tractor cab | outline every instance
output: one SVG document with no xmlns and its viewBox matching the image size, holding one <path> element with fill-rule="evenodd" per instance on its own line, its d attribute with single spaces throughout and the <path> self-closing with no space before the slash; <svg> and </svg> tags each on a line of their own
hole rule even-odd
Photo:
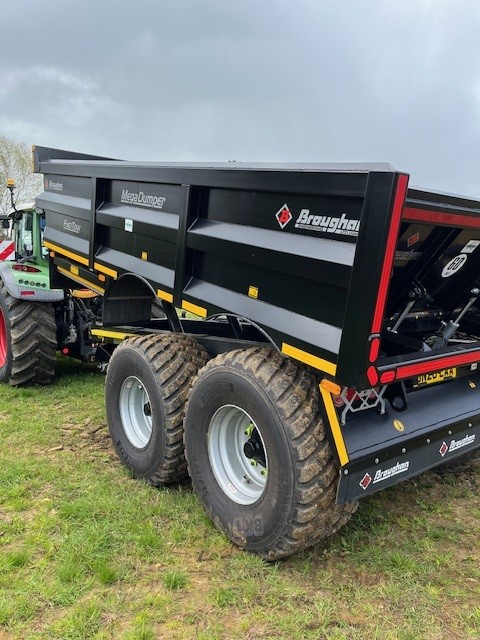
<svg viewBox="0 0 480 640">
<path fill-rule="evenodd" d="M 15 204 L 13 196 L 15 184 L 13 180 L 8 180 L 7 187 L 10 191 L 11 203 L 11 208 L 7 217 L 2 222 L 3 229 L 8 229 L 7 234 L 10 240 L 14 242 L 14 257 L 10 258 L 18 262 L 23 263 L 37 264 L 38 266 L 47 267 L 48 250 L 45 249 L 42 244 L 45 225 L 45 218 L 44 214 L 37 211 L 33 202 Z"/>
<path fill-rule="evenodd" d="M 29 202 L 16 204 L 14 198 L 15 182 L 9 179 L 6 186 L 10 192 L 11 207 L 8 214 L 1 217 L 1 224 L 4 231 L 3 238 L 0 242 L 0 276 L 14 297 L 43 300 L 50 288 L 49 281 L 48 250 L 42 244 L 45 225 L 45 214 L 37 210 L 33 202 Z M 59 299 L 63 298 L 63 292 L 58 294 Z"/>
</svg>

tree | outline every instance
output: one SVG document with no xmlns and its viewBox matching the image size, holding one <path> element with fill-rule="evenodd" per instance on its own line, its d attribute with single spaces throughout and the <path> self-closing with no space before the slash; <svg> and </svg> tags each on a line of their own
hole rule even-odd
<svg viewBox="0 0 480 640">
<path fill-rule="evenodd" d="M 10 193 L 6 187 L 7 179 L 12 178 L 15 180 L 15 186 L 14 199 L 15 203 L 33 202 L 36 195 L 40 193 L 42 186 L 42 180 L 40 176 L 32 172 L 32 156 L 31 151 L 26 144 L 12 139 L 0 134 L 0 214 L 6 215 L 11 210 Z"/>
</svg>

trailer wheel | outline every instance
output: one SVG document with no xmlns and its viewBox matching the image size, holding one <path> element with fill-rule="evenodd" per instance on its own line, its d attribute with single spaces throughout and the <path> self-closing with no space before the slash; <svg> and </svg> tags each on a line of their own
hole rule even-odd
<svg viewBox="0 0 480 640">
<path fill-rule="evenodd" d="M 31 302 L 13 298 L 2 283 L 0 287 L 0 381 L 15 386 L 29 383 L 46 385 L 50 383 L 54 374 L 55 354 L 57 348 L 56 335 L 56 326 L 52 304 Z"/>
<path fill-rule="evenodd" d="M 338 470 L 319 413 L 319 392 L 315 380 L 306 368 L 270 349 L 252 348 L 220 355 L 209 362 L 200 372 L 191 390 L 185 421 L 185 445 L 189 471 L 194 489 L 216 526 L 236 544 L 269 560 L 274 560 L 299 551 L 330 535 L 346 523 L 356 508 L 356 503 L 337 507 L 335 499 Z"/>
<path fill-rule="evenodd" d="M 122 463 L 136 476 L 155 486 L 179 481 L 187 475 L 183 443 L 183 427 L 184 409 L 190 387 L 199 369 L 207 361 L 208 355 L 194 339 L 178 334 L 156 336 L 144 336 L 127 339 L 116 348 L 109 362 L 106 380 L 106 404 L 107 420 L 113 443 Z"/>
</svg>

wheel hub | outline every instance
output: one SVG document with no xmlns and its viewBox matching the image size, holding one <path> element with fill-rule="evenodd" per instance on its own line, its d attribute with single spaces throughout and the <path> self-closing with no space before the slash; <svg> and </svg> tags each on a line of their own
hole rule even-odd
<svg viewBox="0 0 480 640">
<path fill-rule="evenodd" d="M 125 379 L 122 385 L 119 396 L 119 406 L 120 414 L 124 430 L 128 439 L 133 446 L 140 449 L 145 447 L 148 443 L 151 437 L 152 431 L 152 421 L 150 400 L 147 392 L 143 384 L 140 379 L 134 376 L 130 376 Z"/>
<path fill-rule="evenodd" d="M 217 481 L 226 495 L 239 504 L 250 505 L 256 502 L 263 494 L 266 487 L 268 474 L 267 457 L 263 440 L 259 429 L 249 414 L 242 409 L 234 405 L 224 405 L 217 410 L 211 419 L 208 432 L 208 451 L 211 467 Z"/>
<path fill-rule="evenodd" d="M 260 437 L 258 431 L 255 427 L 249 439 L 245 443 L 243 448 L 244 454 L 247 458 L 253 460 L 262 465 L 265 469 L 266 463 L 263 442 Z"/>
</svg>

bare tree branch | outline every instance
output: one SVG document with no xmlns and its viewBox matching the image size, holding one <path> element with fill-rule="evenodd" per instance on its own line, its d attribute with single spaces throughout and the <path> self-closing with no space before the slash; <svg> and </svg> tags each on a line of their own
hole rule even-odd
<svg viewBox="0 0 480 640">
<path fill-rule="evenodd" d="M 32 172 L 32 159 L 31 152 L 27 145 L 21 142 L 16 141 L 0 134 L 0 213 L 5 214 L 9 212 L 10 208 L 10 193 L 6 188 L 7 179 L 13 178 L 16 184 L 14 196 L 14 200 L 17 204 L 22 202 L 33 201 L 36 195 L 40 193 L 42 186 L 41 177 Z"/>
</svg>

